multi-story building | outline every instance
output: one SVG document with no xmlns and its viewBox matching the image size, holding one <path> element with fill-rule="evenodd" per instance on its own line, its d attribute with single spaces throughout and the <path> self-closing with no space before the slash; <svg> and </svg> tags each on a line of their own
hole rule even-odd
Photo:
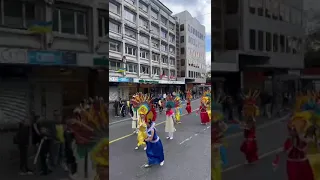
<svg viewBox="0 0 320 180">
<path fill-rule="evenodd" d="M 174 15 L 178 19 L 179 23 L 179 31 L 180 37 L 176 37 L 180 39 L 180 50 L 179 54 L 180 60 L 180 75 L 185 78 L 185 81 L 188 87 L 186 88 L 190 88 L 197 84 L 206 83 L 205 73 L 206 73 L 205 36 L 205 26 L 203 25 L 187 11 L 182 12 Z"/>
<path fill-rule="evenodd" d="M 177 81 L 176 39 L 176 20 L 171 16 L 172 12 L 158 0 L 109 0 L 109 37 L 110 42 L 109 49 L 110 71 L 109 75 L 121 82 L 136 82 L 136 86 L 132 86 L 118 88 L 119 84 L 110 88 L 116 95 L 118 90 L 121 96 L 126 99 L 138 90 L 144 92 L 162 93 L 174 90 L 173 86 L 169 88 L 171 84 L 185 84 L 181 81 Z M 118 70 L 125 67 L 125 73 Z"/>
<path fill-rule="evenodd" d="M 260 89 L 265 88 L 264 85 L 266 79 L 280 76 L 284 79 L 291 79 L 300 73 L 296 70 L 303 69 L 304 63 L 304 55 L 302 43 L 304 38 L 303 17 L 303 0 L 286 0 L 282 1 L 260 0 L 226 1 L 217 0 L 216 5 L 221 9 L 227 10 L 216 15 L 218 20 L 217 30 L 223 37 L 223 42 L 219 49 L 215 53 L 214 59 L 215 61 L 212 65 L 213 71 L 229 71 L 236 72 L 228 84 L 232 84 L 239 87 L 229 87 L 229 89 L 238 89 L 240 86 L 245 87 L 253 86 Z M 215 37 L 212 41 L 220 41 L 220 38 Z"/>
</svg>

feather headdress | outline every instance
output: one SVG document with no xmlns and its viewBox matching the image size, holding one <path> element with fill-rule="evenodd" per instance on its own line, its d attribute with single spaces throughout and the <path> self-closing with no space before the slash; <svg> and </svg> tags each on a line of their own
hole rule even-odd
<svg viewBox="0 0 320 180">
<path fill-rule="evenodd" d="M 166 107 L 176 108 L 181 106 L 181 102 L 180 98 L 177 98 L 170 95 L 169 94 L 166 98 Z"/>
<path fill-rule="evenodd" d="M 257 104 L 256 100 L 259 96 L 260 95 L 260 91 L 258 90 L 253 90 L 255 91 L 249 90 L 248 94 L 247 95 L 243 94 L 242 93 L 242 97 L 244 101 L 244 105 L 243 109 L 244 113 L 244 116 L 249 117 L 255 117 L 259 115 L 259 109 L 257 105 L 255 104 Z"/>
<path fill-rule="evenodd" d="M 213 122 L 215 122 L 223 119 L 223 116 L 224 118 L 222 111 L 221 113 L 222 109 L 222 104 L 225 100 L 225 97 L 218 96 L 217 98 L 214 98 L 214 96 L 212 96 L 212 104 L 211 108 L 213 111 L 212 116 Z"/>
<path fill-rule="evenodd" d="M 190 89 L 186 91 L 186 98 L 187 100 L 191 100 L 192 98 L 192 91 Z"/>
<path fill-rule="evenodd" d="M 211 92 L 208 90 L 204 92 L 202 97 L 201 100 L 201 101 L 205 106 L 210 108 L 211 106 Z"/>
<path fill-rule="evenodd" d="M 131 100 L 131 104 L 132 103 L 134 108 L 137 112 L 138 114 L 142 115 L 146 115 L 144 121 L 148 121 L 150 119 L 153 121 L 155 121 L 155 117 L 156 115 L 154 110 L 153 112 L 151 105 L 152 107 L 153 98 L 152 98 L 148 95 L 140 92 L 136 94 L 135 94 Z"/>
<path fill-rule="evenodd" d="M 74 110 L 75 117 L 81 117 L 71 119 L 67 122 L 67 126 L 73 133 L 77 146 L 77 150 L 80 157 L 85 157 L 87 153 L 91 152 L 91 159 L 95 164 L 97 168 L 97 174 L 96 178 L 103 177 L 100 170 L 103 169 L 108 169 L 108 124 L 109 126 L 108 117 L 108 113 L 107 107 L 104 102 L 103 98 L 96 97 L 95 99 L 84 100 L 82 104 Z"/>
</svg>

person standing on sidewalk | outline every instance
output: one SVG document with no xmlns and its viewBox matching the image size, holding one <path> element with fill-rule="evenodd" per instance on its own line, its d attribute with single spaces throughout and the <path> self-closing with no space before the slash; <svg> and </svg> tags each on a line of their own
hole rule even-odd
<svg viewBox="0 0 320 180">
<path fill-rule="evenodd" d="M 14 143 L 18 145 L 19 150 L 20 154 L 20 175 L 31 175 L 34 173 L 29 169 L 28 164 L 28 152 L 29 146 L 30 140 L 29 142 L 30 136 L 30 126 L 28 121 L 26 120 L 22 121 L 24 122 L 20 122 L 18 131 L 15 137 L 14 138 Z"/>
<path fill-rule="evenodd" d="M 115 100 L 113 107 L 114 107 L 115 113 L 115 117 L 119 117 L 119 101 L 117 100 Z"/>
</svg>

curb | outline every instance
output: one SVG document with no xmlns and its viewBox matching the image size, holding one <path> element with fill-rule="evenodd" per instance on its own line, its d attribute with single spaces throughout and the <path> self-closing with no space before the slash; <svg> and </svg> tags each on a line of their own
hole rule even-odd
<svg viewBox="0 0 320 180">
<path fill-rule="evenodd" d="M 113 122 L 109 123 L 109 126 L 112 125 L 124 122 L 133 120 L 131 118 L 127 118 L 125 119 L 120 120 Z M 198 100 L 200 99 L 194 99 L 196 100 L 192 100 L 191 103 Z M 157 113 L 160 111 L 156 111 Z"/>
</svg>

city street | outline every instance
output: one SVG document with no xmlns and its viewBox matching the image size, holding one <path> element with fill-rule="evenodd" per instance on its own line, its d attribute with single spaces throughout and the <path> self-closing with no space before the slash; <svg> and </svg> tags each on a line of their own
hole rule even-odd
<svg viewBox="0 0 320 180">
<path fill-rule="evenodd" d="M 146 155 L 142 148 L 138 150 L 134 150 L 137 142 L 136 139 L 136 135 L 129 135 L 131 131 L 131 122 L 127 122 L 110 126 L 110 160 L 110 179 L 113 180 L 119 179 L 136 180 L 162 180 L 196 179 L 209 180 L 211 175 L 210 162 L 211 164 L 211 137 L 211 131 L 210 126 L 205 126 L 200 124 L 200 117 L 196 115 L 196 112 L 189 115 L 182 116 L 182 124 L 176 125 L 177 130 L 174 135 L 174 139 L 170 141 L 165 139 L 166 135 L 164 132 L 164 124 L 162 123 L 165 119 L 164 115 L 159 115 L 157 122 L 158 126 L 156 127 L 163 144 L 165 153 L 165 163 L 163 167 L 155 166 L 147 169 L 143 167 L 147 160 Z M 199 106 L 200 101 L 198 100 L 192 103 L 193 110 Z M 183 107 L 183 114 L 187 112 Z"/>
<path fill-rule="evenodd" d="M 224 168 L 223 176 L 223 180 L 230 180 L 242 178 L 249 180 L 254 180 L 258 179 L 263 180 L 268 180 L 272 179 L 277 180 L 285 180 L 286 178 L 285 157 L 283 153 L 281 155 L 281 161 L 278 168 L 275 172 L 272 166 L 272 162 L 274 159 L 276 154 L 280 151 L 283 144 L 287 136 L 286 121 L 289 116 L 275 120 L 269 122 L 259 126 L 257 132 L 257 136 L 259 152 L 260 160 L 256 164 L 252 165 L 245 165 L 245 159 L 244 155 L 240 151 L 240 146 L 242 142 L 243 138 L 242 134 L 235 134 L 227 137 L 228 148 L 227 146 L 229 164 Z"/>
</svg>

